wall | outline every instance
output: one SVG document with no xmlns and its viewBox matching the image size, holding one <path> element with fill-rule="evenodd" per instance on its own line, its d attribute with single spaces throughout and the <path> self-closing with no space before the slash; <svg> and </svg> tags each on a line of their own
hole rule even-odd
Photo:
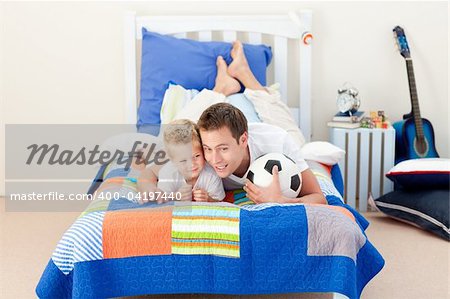
<svg viewBox="0 0 450 299">
<path fill-rule="evenodd" d="M 4 22 L 4 3 L 0 2 L 0 196 L 4 195 L 5 191 L 5 187 L 4 183 L 5 173 L 4 167 L 5 163 L 4 137 L 5 133 L 4 126 L 4 119 L 5 121 L 4 111 L 5 107 L 4 102 L 4 94 L 3 89 L 4 83 L 3 85 L 4 80 L 3 76 L 4 72 L 4 54 L 3 56 L 4 48 L 4 33 L 5 29 Z"/>
<path fill-rule="evenodd" d="M 128 10 L 134 10 L 141 14 L 165 15 L 170 14 L 221 14 L 282 13 L 303 8 L 310 8 L 314 11 L 313 28 L 315 36 L 313 52 L 313 140 L 325 140 L 329 137 L 326 123 L 335 112 L 336 91 L 346 80 L 352 83 L 360 90 L 363 111 L 383 109 L 393 121 L 410 111 L 409 92 L 404 62 L 396 49 L 391 30 L 397 24 L 405 28 L 413 57 L 420 104 L 422 115 L 432 121 L 434 125 L 438 149 L 442 157 L 449 157 L 448 39 L 448 4 L 444 2 L 214 2 L 153 2 L 149 3 L 103 2 L 1 2 L 0 7 L 0 80 L 0 111 L 1 123 L 120 123 L 125 119 L 123 97 L 124 93 L 123 46 L 123 13 Z M 0 135 L 0 182 L 4 182 L 4 149 L 3 129 Z M 0 183 L 0 194 L 4 194 L 4 186 Z"/>
</svg>

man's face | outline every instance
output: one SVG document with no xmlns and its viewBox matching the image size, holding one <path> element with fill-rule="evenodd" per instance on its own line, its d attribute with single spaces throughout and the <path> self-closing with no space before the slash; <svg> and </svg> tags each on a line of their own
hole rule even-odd
<svg viewBox="0 0 450 299">
<path fill-rule="evenodd" d="M 207 131 L 205 130 L 200 130 L 200 133 L 203 145 L 204 155 L 206 160 L 215 170 L 219 177 L 225 178 L 234 173 L 241 164 L 247 152 L 247 131 L 239 138 L 239 144 L 237 141 L 232 135 L 228 127 L 223 127 L 219 129 Z"/>
</svg>

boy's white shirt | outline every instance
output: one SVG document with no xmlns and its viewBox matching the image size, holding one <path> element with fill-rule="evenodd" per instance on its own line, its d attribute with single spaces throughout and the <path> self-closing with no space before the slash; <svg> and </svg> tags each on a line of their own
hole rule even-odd
<svg viewBox="0 0 450 299">
<path fill-rule="evenodd" d="M 202 189 L 206 190 L 210 197 L 216 200 L 222 200 L 225 198 L 225 194 L 222 182 L 222 179 L 218 176 L 214 170 L 209 164 L 205 163 L 204 167 L 200 173 L 198 178 L 195 184 L 192 189 Z M 163 166 L 159 172 L 158 178 L 158 182 L 157 187 L 161 190 L 165 192 L 175 192 L 179 190 L 183 185 L 188 184 L 184 178 L 173 163 L 170 161 Z"/>
<path fill-rule="evenodd" d="M 250 155 L 250 164 L 259 157 L 265 154 L 272 153 L 282 153 L 286 155 L 296 162 L 301 172 L 308 169 L 308 165 L 301 155 L 299 146 L 292 138 L 288 132 L 276 126 L 262 123 L 248 123 L 248 144 Z M 232 174 L 222 180 L 225 190 L 233 190 L 240 189 L 244 186 L 248 170 L 243 177 L 239 177 Z"/>
</svg>

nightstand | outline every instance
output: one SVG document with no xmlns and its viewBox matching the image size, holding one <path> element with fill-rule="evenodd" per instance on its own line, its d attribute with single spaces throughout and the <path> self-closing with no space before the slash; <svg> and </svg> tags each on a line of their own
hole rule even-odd
<svg viewBox="0 0 450 299">
<path fill-rule="evenodd" d="M 362 212 L 367 211 L 367 199 L 371 193 L 374 199 L 393 190 L 393 183 L 385 177 L 385 173 L 389 171 L 394 165 L 395 145 L 395 131 L 391 126 L 387 129 L 374 129 L 362 128 L 354 129 L 334 128 L 330 128 L 330 142 L 346 151 L 345 159 L 339 162 L 339 166 L 341 170 L 344 181 L 344 198 L 346 203 Z"/>
</svg>

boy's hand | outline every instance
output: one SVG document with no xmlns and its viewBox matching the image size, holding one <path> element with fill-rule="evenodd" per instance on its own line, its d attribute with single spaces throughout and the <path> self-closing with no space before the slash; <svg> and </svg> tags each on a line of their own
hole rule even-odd
<svg viewBox="0 0 450 299">
<path fill-rule="evenodd" d="M 157 184 L 158 180 L 156 175 L 151 168 L 145 168 L 141 173 L 137 181 L 137 189 L 140 194 L 138 201 L 141 205 L 142 204 L 149 202 L 150 200 L 155 198 L 155 197 L 151 195 L 155 195 L 154 192 L 159 191 L 157 187 Z"/>
<path fill-rule="evenodd" d="M 181 201 L 192 201 L 192 186 L 187 184 L 185 184 L 177 190 L 181 195 Z"/>
<path fill-rule="evenodd" d="M 155 195 L 154 192 L 159 191 L 161 191 L 156 188 L 156 186 L 152 184 L 148 184 L 144 185 L 141 185 L 139 189 L 138 187 L 139 194 L 140 193 L 138 197 L 138 203 L 141 204 L 145 204 L 149 202 L 151 200 L 148 200 L 155 197 L 153 196 L 152 198 L 152 194 Z"/>
<path fill-rule="evenodd" d="M 204 202 L 211 201 L 211 200 L 210 196 L 209 196 L 207 191 L 203 189 L 197 189 L 193 191 L 193 200 L 195 201 Z"/>
<path fill-rule="evenodd" d="M 272 170 L 273 176 L 273 180 L 269 186 L 264 188 L 258 187 L 247 179 L 244 187 L 244 191 L 246 191 L 248 198 L 257 204 L 262 203 L 274 202 L 273 203 L 279 202 L 283 202 L 282 199 L 284 197 L 281 192 L 279 177 L 278 168 L 275 164 Z"/>
</svg>

